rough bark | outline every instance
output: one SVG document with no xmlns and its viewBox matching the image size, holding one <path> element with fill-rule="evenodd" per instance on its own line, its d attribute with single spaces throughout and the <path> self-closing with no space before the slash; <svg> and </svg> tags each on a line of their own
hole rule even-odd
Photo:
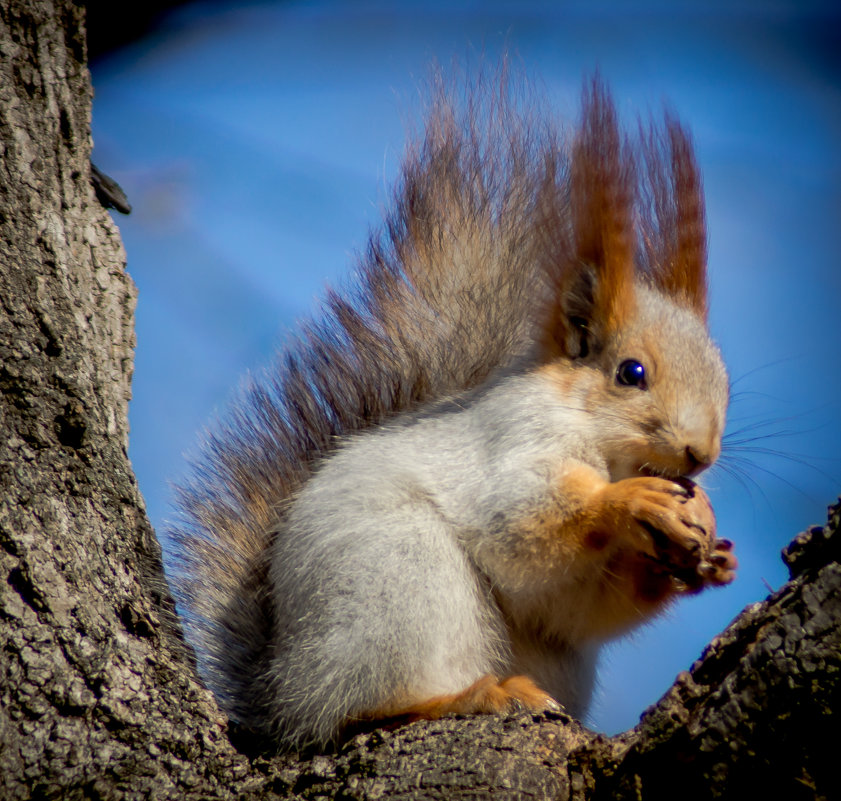
<svg viewBox="0 0 841 801">
<path fill-rule="evenodd" d="M 222 754 L 221 773 L 243 762 L 226 743 L 214 704 L 195 679 L 173 633 L 171 607 L 161 576 L 160 551 L 146 517 L 127 456 L 127 413 L 132 365 L 134 289 L 127 275 L 118 231 L 94 197 L 89 178 L 91 85 L 86 67 L 82 9 L 70 2 L 3 2 L 0 8 L 0 389 L 0 706 L 0 798 L 112 796 L 122 786 L 142 795 L 155 787 L 164 797 L 190 785 L 198 756 Z M 200 771 L 212 771 L 212 758 Z"/>
<path fill-rule="evenodd" d="M 0 547 L 0 798 L 475 798 L 480 797 L 581 799 L 755 797 L 832 798 L 841 790 L 833 765 L 841 671 L 841 511 L 834 509 L 828 526 L 801 536 L 786 553 L 794 578 L 777 593 L 745 610 L 634 730 L 614 738 L 595 736 L 561 714 L 452 719 L 359 735 L 333 754 L 278 757 L 243 753 L 235 748 L 212 697 L 201 687 L 180 637 L 161 572 L 160 551 L 146 518 L 126 454 L 134 295 L 116 228 L 94 197 L 90 182 L 89 87 L 81 10 L 69 1 L 0 1 Z"/>
</svg>

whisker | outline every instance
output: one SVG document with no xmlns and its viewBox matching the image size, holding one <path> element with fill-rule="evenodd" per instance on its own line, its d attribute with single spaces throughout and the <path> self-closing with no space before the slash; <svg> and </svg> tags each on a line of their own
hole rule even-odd
<svg viewBox="0 0 841 801">
<path fill-rule="evenodd" d="M 802 354 L 798 356 L 792 356 L 782 357 L 776 360 L 759 365 L 731 380 L 730 385 L 731 389 L 741 382 L 752 376 L 776 366 L 783 364 L 799 361 L 802 357 Z"/>
</svg>

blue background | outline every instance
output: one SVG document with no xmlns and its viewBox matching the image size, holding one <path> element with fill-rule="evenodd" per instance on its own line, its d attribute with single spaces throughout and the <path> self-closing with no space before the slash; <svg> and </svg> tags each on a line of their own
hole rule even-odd
<svg viewBox="0 0 841 801">
<path fill-rule="evenodd" d="M 705 180 L 710 235 L 711 327 L 730 367 L 734 392 L 730 421 L 731 440 L 747 440 L 721 458 L 734 470 L 713 469 L 704 482 L 717 509 L 720 535 L 734 539 L 742 566 L 735 585 L 681 602 L 670 614 L 606 650 L 600 673 L 600 689 L 588 723 L 608 733 L 629 728 L 743 606 L 760 599 L 787 578 L 778 551 L 804 526 L 825 521 L 825 509 L 841 488 L 841 451 L 838 300 L 841 295 L 841 23 L 837 3 L 760 0 L 753 2 L 350 2 L 194 4 L 171 16 L 157 33 L 93 66 L 95 162 L 123 185 L 135 210 L 129 218 L 118 217 L 131 274 L 140 288 L 130 454 L 150 513 L 165 547 L 170 482 L 181 476 L 198 431 L 225 403 L 246 370 L 264 365 L 301 315 L 314 312 L 326 283 L 341 284 L 387 203 L 405 141 L 405 125 L 419 109 L 420 89 L 433 59 L 443 64 L 510 51 L 564 117 L 575 120 L 582 77 L 598 67 L 611 85 L 621 114 L 628 123 L 669 101 L 693 132 Z"/>
</svg>

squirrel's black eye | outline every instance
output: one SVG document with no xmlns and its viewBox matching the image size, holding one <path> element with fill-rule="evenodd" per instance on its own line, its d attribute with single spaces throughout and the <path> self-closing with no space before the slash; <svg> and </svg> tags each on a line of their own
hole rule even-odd
<svg viewBox="0 0 841 801">
<path fill-rule="evenodd" d="M 633 359 L 629 359 L 622 362 L 617 369 L 616 376 L 616 380 L 618 384 L 628 386 L 634 386 L 644 390 L 647 386 L 644 366 L 638 361 Z"/>
</svg>

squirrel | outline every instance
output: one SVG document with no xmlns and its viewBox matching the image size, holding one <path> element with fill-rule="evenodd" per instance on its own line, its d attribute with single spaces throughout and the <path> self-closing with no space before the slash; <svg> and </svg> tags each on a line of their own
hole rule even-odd
<svg viewBox="0 0 841 801">
<path fill-rule="evenodd" d="M 584 82 L 582 119 L 572 135 L 505 87 L 468 89 L 466 100 L 438 91 L 420 139 L 407 150 L 392 210 L 360 259 L 355 287 L 343 294 L 328 291 L 323 316 L 305 323 L 268 372 L 251 380 L 230 412 L 206 438 L 192 478 L 179 489 L 174 587 L 204 679 L 232 721 L 284 749 L 329 746 L 360 724 L 464 714 L 563 708 L 578 718 L 588 709 L 599 646 L 664 610 L 676 597 L 732 581 L 737 564 L 729 540 L 719 539 L 709 498 L 693 479 L 719 456 L 729 394 L 728 375 L 707 327 L 706 231 L 702 185 L 689 134 L 670 113 L 632 139 L 621 130 L 609 91 L 598 76 Z"/>
</svg>

